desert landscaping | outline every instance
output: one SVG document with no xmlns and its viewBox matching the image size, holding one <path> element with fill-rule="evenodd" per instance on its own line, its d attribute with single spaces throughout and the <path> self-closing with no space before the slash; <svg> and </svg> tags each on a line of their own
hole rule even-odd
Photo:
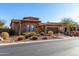
<svg viewBox="0 0 79 59">
<path fill-rule="evenodd" d="M 71 36 L 77 36 L 78 38 L 79 34 L 79 29 L 78 24 L 73 21 L 69 18 L 63 18 L 63 20 L 61 22 L 57 23 L 48 22 L 45 24 L 46 23 L 41 23 L 41 21 L 39 21 L 39 18 L 33 17 L 24 17 L 23 20 L 18 20 L 12 19 L 10 26 L 10 28 L 4 26 L 5 23 L 1 21 L 0 22 L 1 23 L 0 26 L 0 43 L 6 43 L 21 42 L 33 41 L 46 40 L 51 40 L 56 39 L 54 40 L 58 39 L 62 39 L 67 36 L 73 37 Z"/>
</svg>

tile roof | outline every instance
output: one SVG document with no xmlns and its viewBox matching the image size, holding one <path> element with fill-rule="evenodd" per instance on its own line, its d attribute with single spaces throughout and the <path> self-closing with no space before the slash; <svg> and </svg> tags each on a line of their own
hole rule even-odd
<svg viewBox="0 0 79 59">
<path fill-rule="evenodd" d="M 62 23 L 52 22 L 47 22 L 46 25 L 64 25 Z"/>
<path fill-rule="evenodd" d="M 30 17 L 25 17 L 23 18 L 24 20 L 27 19 L 39 20 L 39 18 L 37 17 L 28 16 Z"/>
</svg>

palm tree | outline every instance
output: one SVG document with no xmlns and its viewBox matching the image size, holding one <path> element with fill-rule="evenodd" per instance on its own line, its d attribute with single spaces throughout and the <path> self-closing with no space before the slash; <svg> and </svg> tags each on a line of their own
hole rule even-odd
<svg viewBox="0 0 79 59">
<path fill-rule="evenodd" d="M 62 22 L 67 30 L 67 32 L 70 32 L 70 28 L 71 29 L 76 26 L 77 23 L 75 22 L 70 18 L 63 18 L 61 22 L 61 24 Z"/>
</svg>

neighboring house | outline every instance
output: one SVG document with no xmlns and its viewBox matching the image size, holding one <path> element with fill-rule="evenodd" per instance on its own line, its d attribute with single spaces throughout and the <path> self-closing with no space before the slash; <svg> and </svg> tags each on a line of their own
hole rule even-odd
<svg viewBox="0 0 79 59">
<path fill-rule="evenodd" d="M 52 23 L 54 22 L 40 23 L 42 22 L 38 19 L 40 18 L 34 17 L 24 17 L 22 20 L 18 19 L 12 19 L 10 26 L 11 26 L 11 29 L 16 30 L 14 31 L 18 34 L 21 34 L 25 32 L 37 32 L 38 33 L 44 31 L 46 33 L 49 31 L 53 31 L 55 33 L 62 32 L 66 32 L 66 28 L 65 28 L 64 24 L 60 23 L 54 23 L 56 22 Z M 79 31 L 79 27 L 77 26 L 72 29 L 70 30 L 73 31 L 74 31 L 78 29 Z"/>
</svg>

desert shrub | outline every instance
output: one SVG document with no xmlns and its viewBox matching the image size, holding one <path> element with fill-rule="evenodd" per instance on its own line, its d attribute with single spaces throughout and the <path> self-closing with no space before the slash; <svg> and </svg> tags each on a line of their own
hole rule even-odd
<svg viewBox="0 0 79 59">
<path fill-rule="evenodd" d="M 23 36 L 19 36 L 14 40 L 17 41 L 21 41 L 25 39 L 25 37 Z"/>
<path fill-rule="evenodd" d="M 9 36 L 8 32 L 3 32 L 2 31 L 1 36 L 3 39 L 8 39 L 9 37 Z"/>
<path fill-rule="evenodd" d="M 29 34 L 27 33 L 29 32 L 25 32 L 21 34 L 24 35 L 24 36 Z"/>
<path fill-rule="evenodd" d="M 26 37 L 30 37 L 36 35 L 36 33 L 34 32 L 26 32 L 22 34 L 26 36 Z"/>
<path fill-rule="evenodd" d="M 42 39 L 46 40 L 44 39 L 48 39 L 46 36 L 42 38 Z"/>
<path fill-rule="evenodd" d="M 33 36 L 29 39 L 32 40 L 37 40 L 38 38 L 38 36 Z"/>
<path fill-rule="evenodd" d="M 44 32 L 40 32 L 40 35 L 45 35 L 45 33 Z"/>
<path fill-rule="evenodd" d="M 29 36 L 32 36 L 37 35 L 35 34 L 37 33 L 33 32 L 28 33 L 31 35 Z"/>
<path fill-rule="evenodd" d="M 53 31 L 48 31 L 48 35 L 51 35 L 49 36 L 53 35 Z"/>
<path fill-rule="evenodd" d="M 28 34 L 26 35 L 25 36 L 26 39 L 30 37 L 29 36 Z"/>
<path fill-rule="evenodd" d="M 24 32 L 23 34 L 22 32 L 22 35 L 26 35 L 27 33 L 28 32 Z"/>
<path fill-rule="evenodd" d="M 34 35 L 39 37 L 41 35 L 39 34 Z"/>
</svg>

